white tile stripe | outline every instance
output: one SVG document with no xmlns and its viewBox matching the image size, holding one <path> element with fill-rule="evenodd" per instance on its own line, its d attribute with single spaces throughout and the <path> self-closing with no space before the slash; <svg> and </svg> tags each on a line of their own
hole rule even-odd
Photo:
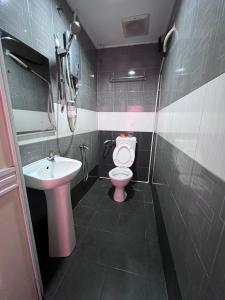
<svg viewBox="0 0 225 300">
<path fill-rule="evenodd" d="M 78 108 L 77 127 L 76 125 L 75 135 L 87 132 L 90 132 L 98 130 L 120 131 L 147 132 L 152 132 L 154 127 L 154 113 L 152 112 L 98 112 L 86 109 Z M 33 130 L 30 126 L 32 122 L 27 120 L 25 123 L 28 124 L 28 128 L 21 127 L 24 122 L 20 122 L 30 116 L 34 117 L 37 121 L 35 125 L 35 130 L 37 125 L 43 124 L 43 119 L 45 122 L 42 128 L 47 128 L 48 124 L 47 113 L 42 113 L 30 111 L 16 111 L 16 117 L 18 126 L 18 129 Z M 63 137 L 71 135 L 67 120 L 66 109 L 62 114 L 59 106 L 59 112 L 57 109 L 58 104 L 54 104 L 55 108 L 56 118 L 57 121 L 57 110 L 59 113 L 59 122 L 58 126 L 59 130 L 59 137 Z M 34 143 L 42 141 L 54 139 L 56 138 L 56 134 L 53 134 L 49 136 L 42 136 L 33 134 L 29 135 L 29 140 L 26 135 L 18 141 L 19 145 Z"/>
<path fill-rule="evenodd" d="M 98 130 L 98 119 L 97 112 L 89 110 L 78 108 L 77 112 L 78 114 L 76 129 L 74 133 L 74 135 L 90 132 Z M 66 113 L 66 109 L 62 114 L 59 109 L 59 135 L 57 136 L 61 137 L 70 136 L 71 132 L 68 125 Z M 47 140 L 55 139 L 57 137 L 54 133 L 50 136 L 42 136 L 33 134 L 32 136 L 31 134 L 28 140 L 25 135 L 21 141 L 21 137 L 19 141 L 18 140 L 19 145 L 34 143 Z M 56 115 L 56 121 L 57 119 L 57 105 L 59 104 L 54 104 L 55 111 Z"/>
<path fill-rule="evenodd" d="M 45 130 L 49 127 L 50 127 L 48 116 L 46 112 L 32 111 L 25 110 L 13 109 L 13 115 L 17 132 L 31 131 L 40 130 Z"/>
<path fill-rule="evenodd" d="M 225 73 L 216 78 L 187 95 L 175 102 L 160 110 L 159 115 L 157 132 L 170 143 L 182 151 L 190 157 L 195 160 L 212 173 L 225 181 Z"/>
<path fill-rule="evenodd" d="M 77 121 L 76 128 L 74 133 L 75 135 L 87 132 L 90 132 L 98 130 L 98 119 L 97 112 L 95 111 L 78 108 L 77 111 Z M 62 137 L 71 135 L 71 131 L 70 131 L 67 119 L 67 113 L 65 108 L 63 113 L 62 114 L 59 106 L 58 114 L 59 118 L 58 117 L 59 124 L 58 122 L 59 137 Z M 57 104 L 55 104 L 56 119 L 57 121 Z"/>
<path fill-rule="evenodd" d="M 154 127 L 154 112 L 98 112 L 98 128 L 99 130 L 118 131 L 124 131 L 145 132 L 152 132 Z"/>
</svg>

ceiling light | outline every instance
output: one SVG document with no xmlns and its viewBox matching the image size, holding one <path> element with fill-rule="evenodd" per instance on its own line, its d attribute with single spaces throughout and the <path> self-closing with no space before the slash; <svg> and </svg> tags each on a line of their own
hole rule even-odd
<svg viewBox="0 0 225 300">
<path fill-rule="evenodd" d="M 129 70 L 128 74 L 131 76 L 133 76 L 137 73 L 133 70 Z"/>
</svg>

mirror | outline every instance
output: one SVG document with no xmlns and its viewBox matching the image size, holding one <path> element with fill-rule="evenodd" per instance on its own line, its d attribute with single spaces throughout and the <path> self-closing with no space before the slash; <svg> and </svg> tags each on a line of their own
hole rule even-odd
<svg viewBox="0 0 225 300">
<path fill-rule="evenodd" d="M 52 90 L 50 78 L 50 71 L 48 59 L 36 51 L 17 39 L 3 31 L 0 31 L 5 65 L 6 69 L 15 123 L 16 131 L 18 135 L 31 133 L 51 131 L 55 129 L 54 112 Z"/>
</svg>

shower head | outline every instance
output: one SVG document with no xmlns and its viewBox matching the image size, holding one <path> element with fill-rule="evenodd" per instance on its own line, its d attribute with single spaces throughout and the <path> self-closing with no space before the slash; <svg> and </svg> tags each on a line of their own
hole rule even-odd
<svg viewBox="0 0 225 300">
<path fill-rule="evenodd" d="M 74 20 L 70 25 L 70 30 L 73 35 L 75 35 L 79 34 L 79 33 L 81 29 L 80 23 L 78 21 Z"/>
<path fill-rule="evenodd" d="M 67 51 L 69 51 L 73 38 L 77 36 L 79 33 L 81 29 L 80 23 L 78 21 L 74 20 L 70 25 L 70 33 L 67 44 Z"/>
<path fill-rule="evenodd" d="M 81 28 L 81 26 L 79 22 L 79 21 L 76 20 L 77 12 L 77 8 L 74 13 L 74 20 L 71 22 L 70 27 L 70 33 L 67 44 L 66 49 L 67 47 L 67 51 L 69 51 L 73 38 L 77 36 L 80 32 Z"/>
<path fill-rule="evenodd" d="M 81 29 L 81 26 L 78 20 L 77 19 L 78 13 L 78 9 L 75 9 L 74 13 L 73 11 L 73 20 L 71 24 L 70 25 L 70 32 L 74 35 L 78 35 Z"/>
</svg>

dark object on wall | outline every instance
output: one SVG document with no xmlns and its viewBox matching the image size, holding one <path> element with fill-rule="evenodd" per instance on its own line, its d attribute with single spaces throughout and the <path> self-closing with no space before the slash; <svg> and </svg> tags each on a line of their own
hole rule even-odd
<svg viewBox="0 0 225 300">
<path fill-rule="evenodd" d="M 161 52 L 163 51 L 163 39 L 161 35 L 158 39 L 158 51 Z"/>
</svg>

